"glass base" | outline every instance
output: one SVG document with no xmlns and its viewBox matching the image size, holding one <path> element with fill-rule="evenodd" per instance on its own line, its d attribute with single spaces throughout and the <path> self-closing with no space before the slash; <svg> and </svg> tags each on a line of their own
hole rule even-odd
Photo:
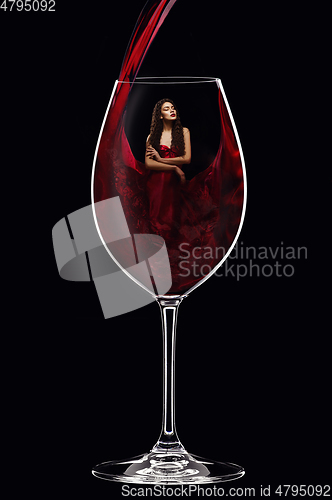
<svg viewBox="0 0 332 500">
<path fill-rule="evenodd" d="M 121 460 L 105 462 L 95 466 L 92 471 L 93 475 L 99 478 L 112 481 L 116 481 L 128 483 L 151 484 L 165 484 L 169 485 L 201 483 L 210 483 L 228 481 L 242 477 L 245 472 L 243 468 L 237 465 L 230 463 L 226 463 L 207 460 L 197 456 L 189 454 L 185 451 L 181 452 L 170 451 L 162 452 L 153 450 L 149 453 L 125 460 Z"/>
</svg>

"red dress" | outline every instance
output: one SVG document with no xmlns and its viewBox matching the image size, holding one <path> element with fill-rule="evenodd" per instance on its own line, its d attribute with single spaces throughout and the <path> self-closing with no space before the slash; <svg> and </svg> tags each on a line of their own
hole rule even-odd
<svg viewBox="0 0 332 500">
<path fill-rule="evenodd" d="M 131 234 L 156 234 L 162 237 L 165 241 L 172 273 L 172 286 L 168 293 L 178 293 L 186 291 L 202 278 L 201 272 L 197 271 L 196 263 L 204 264 L 204 273 L 213 268 L 220 260 L 223 251 L 227 251 L 238 228 L 242 209 L 243 189 L 243 180 L 240 159 L 233 136 L 224 134 L 217 155 L 210 165 L 184 184 L 180 183 L 179 177 L 175 172 L 147 170 L 145 165 L 134 157 L 123 129 L 120 135 L 117 149 L 105 149 L 105 169 L 109 167 L 111 174 L 108 178 L 100 167 L 101 182 L 98 187 L 98 200 L 114 196 L 120 196 L 127 223 Z M 172 158 L 179 156 L 176 150 L 160 145 L 160 153 L 162 157 Z M 109 178 L 109 185 L 104 181 Z"/>
<path fill-rule="evenodd" d="M 211 174 L 212 168 L 206 170 L 189 181 L 181 184 L 179 176 L 173 171 L 151 170 L 146 183 L 146 192 L 149 203 L 149 211 L 150 233 L 159 235 L 165 240 L 169 257 L 173 284 L 171 292 L 176 292 L 196 282 L 198 276 L 193 275 L 195 256 L 200 247 L 215 247 L 214 230 L 218 220 L 218 201 L 213 199 L 213 189 L 211 189 Z M 159 150 L 160 156 L 164 158 L 174 158 L 179 156 L 177 148 L 169 148 L 164 145 L 160 145 Z M 205 264 L 209 261 L 204 259 Z M 183 267 L 178 265 L 182 262 Z"/>
<path fill-rule="evenodd" d="M 161 236 L 167 241 L 168 237 L 173 233 L 174 237 L 181 224 L 180 210 L 181 186 L 179 176 L 173 171 L 151 170 L 146 185 L 146 191 L 149 202 L 149 215 L 152 232 Z M 179 156 L 175 148 L 169 148 L 164 145 L 160 145 L 159 151 L 162 158 L 174 158 Z"/>
</svg>

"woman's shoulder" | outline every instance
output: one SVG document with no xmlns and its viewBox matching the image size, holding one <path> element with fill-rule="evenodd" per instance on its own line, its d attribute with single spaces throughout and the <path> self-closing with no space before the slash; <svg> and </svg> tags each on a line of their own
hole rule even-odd
<svg viewBox="0 0 332 500">
<path fill-rule="evenodd" d="M 190 133 L 189 129 L 185 127 L 183 127 L 183 133 L 185 134 Z"/>
</svg>

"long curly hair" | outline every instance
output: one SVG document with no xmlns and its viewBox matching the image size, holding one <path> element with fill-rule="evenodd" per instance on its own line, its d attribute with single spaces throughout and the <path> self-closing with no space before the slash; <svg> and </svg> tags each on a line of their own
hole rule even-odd
<svg viewBox="0 0 332 500">
<path fill-rule="evenodd" d="M 172 133 L 172 138 L 171 147 L 177 148 L 179 157 L 185 155 L 185 147 L 184 140 L 183 127 L 181 123 L 178 109 L 172 99 L 164 98 L 157 102 L 153 110 L 151 123 L 150 130 L 149 144 L 158 151 L 160 151 L 160 141 L 163 129 L 163 121 L 160 119 L 161 115 L 161 108 L 165 102 L 170 102 L 174 107 L 176 111 L 176 119 L 173 124 Z"/>
</svg>

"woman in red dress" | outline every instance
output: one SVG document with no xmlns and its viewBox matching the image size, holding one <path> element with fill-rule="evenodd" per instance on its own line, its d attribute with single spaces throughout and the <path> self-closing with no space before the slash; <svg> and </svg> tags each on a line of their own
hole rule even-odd
<svg viewBox="0 0 332 500">
<path fill-rule="evenodd" d="M 180 204 L 181 196 L 181 186 L 185 185 L 186 181 L 185 175 L 180 166 L 189 164 L 191 160 L 191 150 L 190 133 L 188 129 L 183 127 L 181 123 L 179 113 L 173 101 L 165 98 L 157 102 L 153 111 L 150 132 L 146 144 L 145 165 L 150 172 L 146 188 L 149 201 L 149 208 L 150 222 L 155 232 L 167 238 L 179 230 L 181 222 L 181 208 Z"/>
<path fill-rule="evenodd" d="M 220 253 L 216 254 L 214 249 L 218 248 L 227 251 L 237 230 L 241 215 L 243 195 L 243 181 L 240 158 L 227 115 L 222 102 L 220 102 L 221 121 L 222 129 L 219 148 L 214 160 L 201 166 L 201 171 L 187 181 L 182 166 L 191 163 L 191 143 L 189 130 L 182 126 L 177 108 L 172 100 L 167 98 L 160 101 L 154 107 L 149 135 L 146 142 L 145 165 L 133 156 L 126 136 L 122 128 L 120 146 L 112 150 L 114 154 L 111 159 L 114 194 L 120 197 L 128 225 L 132 234 L 155 234 L 161 236 L 165 242 L 171 267 L 172 287 L 169 293 L 176 293 L 190 288 L 202 277 L 202 273 L 214 267 L 220 261 Z M 196 269 L 198 258 L 203 270 Z M 110 160 L 105 154 L 105 169 Z"/>
</svg>

